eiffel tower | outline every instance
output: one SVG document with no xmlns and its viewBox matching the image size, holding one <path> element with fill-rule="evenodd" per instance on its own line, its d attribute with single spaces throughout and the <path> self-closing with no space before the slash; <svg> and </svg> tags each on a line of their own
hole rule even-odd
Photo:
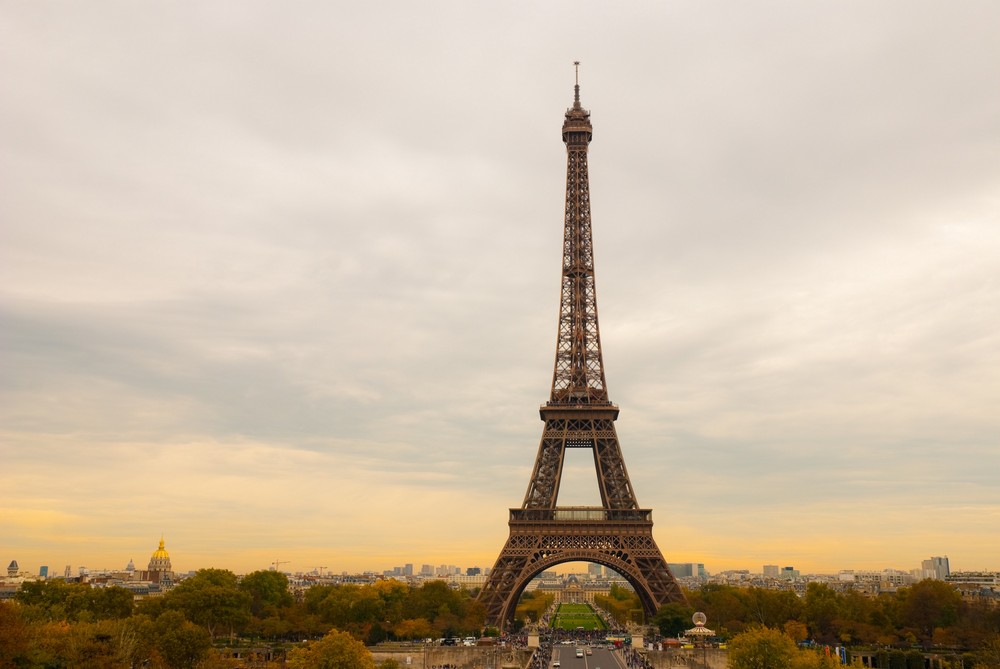
<svg viewBox="0 0 1000 669">
<path fill-rule="evenodd" d="M 561 135 L 567 148 L 567 176 L 558 339 L 550 400 L 539 408 L 544 427 L 531 478 L 521 508 L 510 509 L 509 536 L 478 598 L 485 605 L 487 624 L 503 630 L 513 619 L 519 597 L 533 577 L 558 564 L 577 561 L 597 563 L 613 569 L 632 585 L 649 617 L 666 603 L 687 601 L 652 536 L 652 510 L 639 508 L 622 455 L 614 424 L 620 411 L 608 398 L 599 334 L 595 284 L 587 154 L 592 135 L 590 113 L 581 106 L 578 65 L 573 106 L 566 111 Z M 558 507 L 557 500 L 567 448 L 590 449 L 593 453 L 602 507 Z"/>
</svg>

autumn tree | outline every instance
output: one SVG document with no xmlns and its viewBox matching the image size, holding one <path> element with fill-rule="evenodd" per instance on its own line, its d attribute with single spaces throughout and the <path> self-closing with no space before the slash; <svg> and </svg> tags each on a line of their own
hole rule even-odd
<svg viewBox="0 0 1000 669">
<path fill-rule="evenodd" d="M 635 592 L 629 589 L 612 583 L 608 596 L 595 595 L 594 602 L 597 606 L 606 611 L 611 618 L 623 625 L 634 621 L 634 611 L 643 612 L 643 606 Z"/>
<path fill-rule="evenodd" d="M 900 622 L 903 626 L 915 630 L 919 639 L 926 644 L 932 643 L 935 628 L 943 628 L 951 626 L 957 622 L 962 603 L 961 596 L 951 584 L 938 580 L 926 579 L 908 588 L 901 590 L 899 594 L 899 604 Z"/>
<path fill-rule="evenodd" d="M 526 620 L 530 622 L 538 622 L 544 614 L 552 605 L 554 601 L 554 595 L 550 593 L 534 592 L 524 592 L 517 605 L 514 618 L 522 621 Z"/>
<path fill-rule="evenodd" d="M 167 611 L 159 616 L 155 622 L 155 647 L 173 669 L 191 669 L 207 656 L 211 646 L 211 636 L 207 630 L 185 619 L 179 611 Z"/>
<path fill-rule="evenodd" d="M 808 629 L 805 624 L 797 620 L 789 620 L 784 623 L 783 628 L 782 628 L 786 636 L 787 636 L 797 643 L 804 641 L 808 638 Z"/>
<path fill-rule="evenodd" d="M 403 605 L 403 615 L 410 620 L 425 616 L 442 636 L 452 634 L 476 634 L 480 631 L 485 620 L 485 611 L 480 604 L 472 600 L 470 593 L 465 590 L 454 590 L 443 581 L 430 581 L 412 590 Z"/>
<path fill-rule="evenodd" d="M 393 627 L 393 633 L 397 639 L 421 639 L 428 638 L 435 634 L 435 630 L 429 621 L 425 618 L 419 618 L 415 619 L 407 619 L 402 621 Z"/>
<path fill-rule="evenodd" d="M 186 619 L 205 628 L 212 637 L 223 631 L 230 633 L 241 629 L 250 621 L 252 596 L 240 589 L 236 575 L 231 571 L 219 569 L 202 569 L 180 583 L 163 597 L 163 607 L 181 611 Z"/>
<path fill-rule="evenodd" d="M 26 615 L 33 619 L 77 621 L 91 621 L 128 618 L 133 612 L 133 596 L 131 592 L 123 588 L 115 586 L 103 588 L 96 588 L 84 583 L 68 582 L 62 579 L 26 581 L 15 594 L 15 599 L 26 607 Z"/>
<path fill-rule="evenodd" d="M 33 644 L 33 629 L 24 618 L 20 606 L 4 601 L 0 601 L 0 667 L 6 667 L 29 666 L 29 654 Z"/>
<path fill-rule="evenodd" d="M 732 586 L 719 584 L 706 584 L 700 590 L 689 593 L 688 601 L 695 610 L 704 612 L 712 623 L 714 629 L 721 634 L 739 632 L 746 628 L 753 619 L 743 595 L 739 589 Z"/>
<path fill-rule="evenodd" d="M 824 583 L 811 582 L 807 585 L 804 606 L 804 612 L 812 637 L 823 642 L 836 642 L 834 621 L 839 618 L 839 604 L 840 598 L 837 592 Z"/>
<path fill-rule="evenodd" d="M 762 588 L 752 587 L 740 591 L 739 595 L 749 616 L 748 622 L 769 627 L 778 627 L 790 620 L 795 620 L 801 617 L 803 608 L 801 600 L 794 592 L 786 590 L 774 590 Z"/>
<path fill-rule="evenodd" d="M 309 642 L 306 647 L 293 650 L 288 656 L 286 665 L 288 669 L 376 669 L 376 665 L 370 653 L 364 645 L 350 634 L 333 629 L 319 641 Z"/>
<path fill-rule="evenodd" d="M 274 570 L 262 570 L 253 572 L 242 577 L 238 583 L 238 589 L 248 594 L 251 599 L 250 606 L 251 612 L 254 616 L 261 617 L 266 611 L 289 607 L 295 602 L 288 588 L 289 583 L 287 577 L 284 573 Z"/>
<path fill-rule="evenodd" d="M 728 644 L 728 654 L 729 666 L 733 669 L 788 669 L 797 650 L 794 641 L 779 631 L 764 627 L 754 627 L 733 637 Z"/>
<path fill-rule="evenodd" d="M 1000 669 L 1000 633 L 997 633 L 986 640 L 983 646 L 975 655 L 976 669 Z"/>
</svg>

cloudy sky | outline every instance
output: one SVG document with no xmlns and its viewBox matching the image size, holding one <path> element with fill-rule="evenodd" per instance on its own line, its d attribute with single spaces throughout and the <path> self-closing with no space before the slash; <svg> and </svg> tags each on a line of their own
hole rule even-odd
<svg viewBox="0 0 1000 669">
<path fill-rule="evenodd" d="M 145 564 L 162 534 L 178 571 L 213 566 L 248 572 L 282 560 L 282 569 L 379 570 L 406 563 L 491 566 L 507 536 L 507 509 L 521 505 L 542 431 L 536 408 L 548 398 L 555 351 L 565 170 L 561 117 L 572 101 L 573 61 L 579 59 L 582 100 L 595 126 L 590 169 L 602 342 L 610 396 L 622 408 L 617 430 L 639 503 L 654 510 L 654 535 L 669 562 L 704 562 L 709 571 L 777 564 L 812 570 L 913 568 L 931 555 L 948 555 L 953 569 L 1000 569 L 1000 40 L 1000 3 L 903 1 L 603 2 L 51 1 L 0 0 L 0 556 L 27 569 Z M 599 504 L 593 462 L 571 451 L 560 504 Z"/>
</svg>

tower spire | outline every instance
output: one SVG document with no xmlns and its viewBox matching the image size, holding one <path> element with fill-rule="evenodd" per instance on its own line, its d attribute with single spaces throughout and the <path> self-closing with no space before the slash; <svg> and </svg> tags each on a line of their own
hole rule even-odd
<svg viewBox="0 0 1000 669">
<path fill-rule="evenodd" d="M 575 73 L 575 91 L 574 108 L 580 108 L 581 105 L 580 100 L 579 71 L 580 61 L 574 61 Z"/>
<path fill-rule="evenodd" d="M 574 106 L 566 111 L 562 132 L 567 151 L 567 176 L 564 231 L 562 281 L 557 349 L 550 404 L 609 404 L 606 388 L 598 323 L 594 270 L 587 154 L 593 132 L 589 112 L 580 105 L 577 60 Z"/>
</svg>

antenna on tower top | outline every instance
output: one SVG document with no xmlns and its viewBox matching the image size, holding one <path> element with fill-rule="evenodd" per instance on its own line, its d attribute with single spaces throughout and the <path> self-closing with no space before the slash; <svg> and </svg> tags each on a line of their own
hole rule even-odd
<svg viewBox="0 0 1000 669">
<path fill-rule="evenodd" d="M 580 61 L 574 61 L 575 73 L 575 92 L 574 107 L 580 107 L 579 82 L 579 69 Z"/>
</svg>

